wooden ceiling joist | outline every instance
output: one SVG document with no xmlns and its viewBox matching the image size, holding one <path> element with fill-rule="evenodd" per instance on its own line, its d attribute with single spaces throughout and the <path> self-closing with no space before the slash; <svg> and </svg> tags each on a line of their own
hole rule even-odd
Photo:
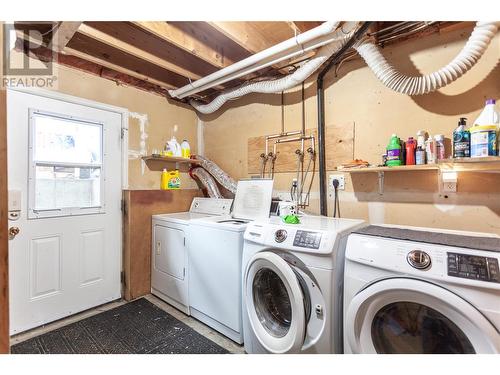
<svg viewBox="0 0 500 375">
<path fill-rule="evenodd" d="M 166 62 L 190 72 L 191 76 L 196 76 L 203 77 L 219 69 L 187 51 L 154 35 L 131 22 L 85 22 L 85 24 L 110 36 L 159 58 Z"/>
<path fill-rule="evenodd" d="M 125 42 L 119 39 L 98 30 L 88 25 L 83 24 L 78 31 L 79 33 L 117 49 L 153 64 L 157 65 L 165 69 L 186 77 L 192 80 L 195 80 L 201 78 L 201 76 L 191 71 L 171 63 L 159 57 Z"/>
<path fill-rule="evenodd" d="M 161 82 L 166 86 L 175 87 L 180 87 L 189 83 L 189 79 L 179 74 L 172 72 L 152 63 L 126 52 L 89 37 L 80 33 L 76 33 L 67 46 L 67 49 L 74 53 L 77 51 L 82 54 L 106 63 L 107 65 L 111 64 L 116 67 L 119 67 L 142 77 Z"/>
<path fill-rule="evenodd" d="M 222 44 L 218 44 L 216 40 L 210 38 L 199 30 L 196 25 L 202 22 L 167 22 L 161 21 L 141 22 L 133 22 L 137 26 L 161 39 L 178 47 L 208 63 L 219 69 L 230 65 L 237 61 L 225 48 Z"/>
<path fill-rule="evenodd" d="M 54 34 L 52 41 L 52 49 L 56 52 L 62 52 L 68 43 L 80 27 L 83 22 L 63 21 L 65 22 L 60 22 Z"/>
</svg>

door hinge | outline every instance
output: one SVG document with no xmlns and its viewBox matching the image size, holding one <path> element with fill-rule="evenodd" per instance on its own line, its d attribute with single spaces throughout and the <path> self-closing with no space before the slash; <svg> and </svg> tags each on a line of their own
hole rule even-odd
<svg viewBox="0 0 500 375">
<path fill-rule="evenodd" d="M 184 244 L 184 248 L 186 245 L 186 239 L 184 236 L 183 240 Z"/>
<path fill-rule="evenodd" d="M 123 285 L 125 285 L 125 276 L 124 271 L 121 271 L 120 274 L 120 280 Z"/>
<path fill-rule="evenodd" d="M 125 199 L 122 199 L 121 202 L 121 210 L 124 216 L 125 215 L 127 214 L 126 206 L 126 202 Z"/>
<path fill-rule="evenodd" d="M 183 268 L 183 280 L 185 278 L 186 274 L 186 268 Z"/>
</svg>

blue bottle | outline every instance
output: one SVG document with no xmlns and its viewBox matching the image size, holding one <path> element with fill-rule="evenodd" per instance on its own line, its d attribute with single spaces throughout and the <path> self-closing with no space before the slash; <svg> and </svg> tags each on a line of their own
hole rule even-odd
<svg viewBox="0 0 500 375">
<path fill-rule="evenodd" d="M 466 129 L 466 118 L 460 118 L 460 121 L 458 122 L 458 126 L 453 133 L 453 158 L 459 158 L 470 157 L 470 139 L 471 141 L 470 131 Z"/>
</svg>

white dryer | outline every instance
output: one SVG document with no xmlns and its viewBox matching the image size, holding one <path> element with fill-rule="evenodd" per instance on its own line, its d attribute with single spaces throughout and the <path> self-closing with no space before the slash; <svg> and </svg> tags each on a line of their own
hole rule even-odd
<svg viewBox="0 0 500 375">
<path fill-rule="evenodd" d="M 219 199 L 194 197 L 189 212 L 152 215 L 152 246 L 151 269 L 151 293 L 189 315 L 188 280 L 188 256 L 186 236 L 188 235 L 188 227 L 192 220 L 201 218 L 218 216 L 228 214 L 231 208 L 232 199 Z"/>
<path fill-rule="evenodd" d="M 494 235 L 407 227 L 368 226 L 349 236 L 346 252 L 344 296 L 344 344 L 346 353 L 495 353 L 500 353 L 500 237 Z"/>
<path fill-rule="evenodd" d="M 249 223 L 246 230 L 243 257 L 242 300 L 244 341 L 246 353 L 333 353 L 340 352 L 342 344 L 341 327 L 342 307 L 341 309 L 344 254 L 347 237 L 350 232 L 364 225 L 362 220 L 338 219 L 317 216 L 303 216 L 299 225 L 284 224 L 278 216 L 265 221 L 257 221 Z"/>
</svg>

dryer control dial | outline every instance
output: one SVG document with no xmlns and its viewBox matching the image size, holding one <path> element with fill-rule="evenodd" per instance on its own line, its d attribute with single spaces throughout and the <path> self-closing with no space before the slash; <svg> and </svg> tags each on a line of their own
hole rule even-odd
<svg viewBox="0 0 500 375">
<path fill-rule="evenodd" d="M 431 265 L 431 257 L 425 251 L 419 250 L 413 250 L 408 253 L 407 258 L 408 263 L 413 267 L 417 269 L 423 270 L 428 269 Z"/>
<path fill-rule="evenodd" d="M 275 241 L 279 243 L 282 243 L 287 237 L 287 231 L 283 229 L 280 229 L 275 232 Z"/>
</svg>

